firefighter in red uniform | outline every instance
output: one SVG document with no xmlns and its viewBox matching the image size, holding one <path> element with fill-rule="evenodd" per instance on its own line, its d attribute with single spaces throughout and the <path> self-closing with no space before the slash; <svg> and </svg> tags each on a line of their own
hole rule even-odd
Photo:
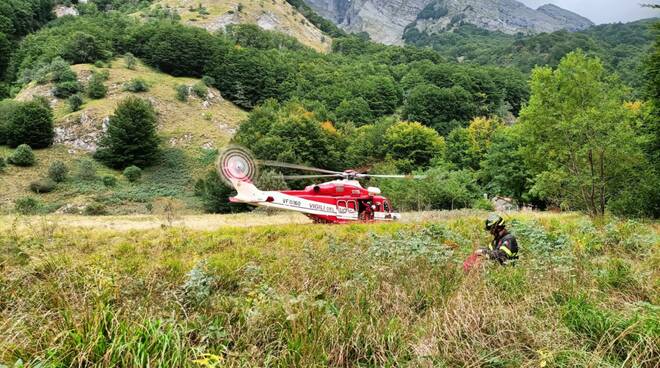
<svg viewBox="0 0 660 368">
<path fill-rule="evenodd" d="M 496 214 L 491 214 L 486 221 L 485 226 L 486 230 L 490 232 L 494 237 L 494 238 L 488 248 L 483 248 L 477 251 L 478 254 L 488 256 L 490 259 L 497 260 L 501 265 L 512 264 L 518 259 L 518 245 L 515 237 L 506 230 L 504 218 Z"/>
</svg>

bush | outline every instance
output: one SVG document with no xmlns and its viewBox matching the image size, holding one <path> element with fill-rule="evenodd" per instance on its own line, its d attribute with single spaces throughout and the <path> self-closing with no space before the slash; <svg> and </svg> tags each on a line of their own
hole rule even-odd
<svg viewBox="0 0 660 368">
<path fill-rule="evenodd" d="M 88 159 L 84 159 L 79 162 L 77 172 L 77 178 L 84 180 L 94 180 L 96 177 L 96 167 L 94 161 Z"/>
<path fill-rule="evenodd" d="M 124 55 L 124 60 L 126 68 L 130 69 L 131 70 L 135 70 L 137 64 L 137 60 L 133 54 L 129 52 Z"/>
<path fill-rule="evenodd" d="M 29 187 L 31 191 L 38 194 L 51 192 L 55 189 L 56 185 L 56 182 L 49 178 L 44 178 L 38 180 L 31 183 L 30 183 Z"/>
<path fill-rule="evenodd" d="M 92 216 L 98 216 L 105 215 L 108 213 L 106 207 L 102 203 L 94 202 L 86 206 L 83 212 L 85 215 Z"/>
<path fill-rule="evenodd" d="M 207 76 L 206 75 L 202 77 L 202 81 L 206 86 L 211 87 L 215 84 L 216 81 L 215 80 L 213 77 Z"/>
<path fill-rule="evenodd" d="M 194 93 L 199 97 L 204 99 L 207 97 L 208 93 L 208 88 L 203 82 L 199 82 L 192 86 L 192 88 Z"/>
<path fill-rule="evenodd" d="M 142 171 L 139 167 L 135 166 L 129 166 L 123 171 L 123 175 L 126 177 L 129 182 L 135 182 L 140 179 L 141 175 L 142 175 Z"/>
<path fill-rule="evenodd" d="M 491 201 L 485 198 L 480 198 L 476 200 L 475 200 L 472 206 L 472 208 L 477 209 L 489 211 L 493 211 L 494 207 Z"/>
<path fill-rule="evenodd" d="M 9 158 L 8 162 L 14 165 L 19 166 L 26 167 L 35 165 L 36 160 L 34 154 L 30 146 L 21 143 Z"/>
<path fill-rule="evenodd" d="M 130 97 L 118 104 L 113 116 L 111 116 L 108 129 L 100 141 L 95 157 L 110 167 L 121 169 L 133 165 L 144 167 L 152 164 L 158 152 L 158 138 L 156 134 L 156 114 L 149 102 L 135 97 Z"/>
<path fill-rule="evenodd" d="M 125 85 L 124 88 L 127 91 L 137 93 L 142 92 L 146 92 L 150 89 L 149 88 L 148 84 L 143 79 L 139 78 L 134 78 Z"/>
<path fill-rule="evenodd" d="M 45 148 L 52 144 L 54 135 L 52 111 L 50 107 L 42 105 L 38 100 L 17 104 L 10 113 L 6 128 L 6 143 L 13 148 L 23 144 L 26 144 L 34 148 Z"/>
<path fill-rule="evenodd" d="M 186 102 L 189 96 L 189 87 L 186 85 L 177 85 L 175 88 L 176 92 L 176 96 L 177 100 L 184 102 Z"/>
<path fill-rule="evenodd" d="M 67 102 L 72 113 L 73 112 L 78 111 L 83 104 L 84 103 L 82 97 L 78 94 L 77 94 L 70 96 L 67 100 Z"/>
<path fill-rule="evenodd" d="M 4 172 L 6 168 L 7 164 L 7 163 L 4 157 L 0 157 L 0 173 Z"/>
<path fill-rule="evenodd" d="M 102 178 L 103 184 L 107 187 L 112 187 L 116 186 L 117 182 L 117 181 L 116 177 L 107 175 L 109 176 L 105 176 Z"/>
<path fill-rule="evenodd" d="M 20 198 L 15 201 L 15 211 L 23 215 L 30 215 L 35 214 L 39 212 L 41 208 L 40 202 L 36 199 L 29 196 L 27 197 Z"/>
<path fill-rule="evenodd" d="M 61 161 L 57 161 L 52 164 L 49 168 L 48 174 L 49 178 L 56 182 L 62 182 L 66 180 L 69 171 L 67 166 Z"/>
<path fill-rule="evenodd" d="M 60 82 L 56 84 L 54 90 L 53 88 L 53 93 L 55 97 L 62 99 L 66 98 L 79 92 L 83 89 L 78 81 L 66 81 L 64 82 Z"/>
<path fill-rule="evenodd" d="M 89 83 L 87 87 L 87 93 L 90 98 L 95 99 L 99 99 L 104 98 L 107 94 L 107 87 L 102 83 L 106 79 L 103 74 L 99 73 L 93 73 Z"/>
</svg>

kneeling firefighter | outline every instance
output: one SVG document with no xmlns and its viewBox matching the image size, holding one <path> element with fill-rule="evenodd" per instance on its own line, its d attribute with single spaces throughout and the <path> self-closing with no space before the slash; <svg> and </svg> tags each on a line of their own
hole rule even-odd
<svg viewBox="0 0 660 368">
<path fill-rule="evenodd" d="M 496 214 L 490 214 L 485 223 L 485 229 L 493 235 L 494 239 L 487 248 L 482 248 L 477 251 L 478 254 L 487 256 L 491 259 L 496 260 L 503 265 L 511 263 L 518 259 L 518 245 L 515 237 L 506 230 L 504 218 Z"/>
</svg>

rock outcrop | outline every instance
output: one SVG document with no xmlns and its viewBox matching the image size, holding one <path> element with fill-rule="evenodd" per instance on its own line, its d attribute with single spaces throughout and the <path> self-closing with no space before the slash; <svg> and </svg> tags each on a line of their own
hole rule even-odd
<svg viewBox="0 0 660 368">
<path fill-rule="evenodd" d="M 403 44 L 402 36 L 406 27 L 412 24 L 421 31 L 434 32 L 450 29 L 459 24 L 469 23 L 484 29 L 512 34 L 520 33 L 529 34 L 545 32 L 552 32 L 563 29 L 575 31 L 587 28 L 593 25 L 591 21 L 574 13 L 553 5 L 545 5 L 536 10 L 531 8 L 516 0 L 306 0 L 309 5 L 321 15 L 333 21 L 348 32 L 367 32 L 373 40 L 387 44 Z"/>
</svg>

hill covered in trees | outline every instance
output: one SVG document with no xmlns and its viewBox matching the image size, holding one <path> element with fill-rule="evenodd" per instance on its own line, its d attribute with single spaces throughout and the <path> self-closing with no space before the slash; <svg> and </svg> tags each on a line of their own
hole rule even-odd
<svg viewBox="0 0 660 368">
<path fill-rule="evenodd" d="M 195 191 L 208 211 L 233 211 L 225 202 L 230 190 L 222 186 L 211 168 L 215 150 L 224 144 L 222 138 L 201 131 L 189 137 L 187 120 L 198 118 L 194 94 L 215 91 L 248 114 L 232 139 L 252 149 L 259 158 L 305 164 L 339 170 L 354 167 L 369 167 L 374 172 L 426 172 L 429 180 L 413 183 L 377 182 L 402 210 L 485 206 L 482 194 L 511 196 L 520 202 L 600 213 L 606 210 L 639 216 L 658 215 L 654 188 L 658 172 L 654 166 L 656 121 L 653 85 L 638 88 L 642 80 L 650 81 L 657 66 L 652 59 L 637 69 L 629 66 L 630 78 L 612 79 L 615 56 L 601 48 L 603 59 L 597 59 L 589 48 L 568 54 L 576 45 L 562 46 L 562 34 L 539 35 L 520 41 L 531 50 L 543 49 L 547 43 L 559 47 L 552 58 L 538 63 L 555 68 L 535 68 L 529 84 L 531 61 L 466 63 L 428 48 L 387 46 L 373 43 L 359 36 L 347 35 L 316 18 L 304 4 L 292 3 L 329 35 L 335 35 L 330 53 L 320 53 L 289 36 L 247 24 L 229 25 L 224 32 L 211 33 L 201 28 L 184 25 L 168 11 L 157 12 L 146 2 L 126 9 L 82 11 L 79 17 L 62 17 L 23 37 L 15 35 L 13 50 L 4 70 L 5 93 L 24 100 L 34 96 L 55 97 L 55 104 L 46 101 L 55 117 L 53 140 L 60 143 L 66 127 L 62 116 L 81 116 L 71 110 L 103 105 L 110 124 L 119 99 L 132 95 L 150 101 L 157 117 L 162 149 L 167 141 L 199 141 L 206 151 L 182 160 L 206 167 L 177 182 L 184 191 L 156 190 L 148 195 L 120 199 L 143 206 L 159 197 L 174 197 Z M 613 32 L 600 35 L 602 42 L 619 43 L 642 53 L 651 37 L 613 28 Z M 156 159 L 150 163 L 141 162 L 142 169 L 157 171 L 164 163 Z M 182 128 L 173 135 L 166 130 L 174 116 Z M 590 135 L 593 121 L 599 121 L 598 134 Z M 578 144 L 579 150 L 566 149 L 565 143 Z M 540 158 L 553 154 L 552 166 Z M 146 94 L 152 88 L 166 98 Z M 16 115 L 11 108 L 3 108 L 8 117 Z M 614 154 L 616 149 L 627 151 L 623 158 Z M 555 137 L 556 132 L 571 132 L 567 137 Z M 80 78 L 78 64 L 87 64 Z M 504 44 L 509 36 L 494 35 Z M 103 88 L 110 88 L 110 97 L 103 96 Z M 558 147 L 536 143 L 555 142 Z M 616 67 L 627 65 L 624 57 Z M 122 168 L 132 163 L 122 159 Z M 11 168 L 9 176 L 21 170 Z M 583 86 L 592 86 L 587 95 Z M 540 152 L 527 149 L 540 146 Z M 530 51 L 531 59 L 540 55 Z"/>
<path fill-rule="evenodd" d="M 407 44 L 423 47 L 428 46 L 450 59 L 483 65 L 498 65 L 514 67 L 526 73 L 531 71 L 534 67 L 547 65 L 555 67 L 568 52 L 580 49 L 593 56 L 599 57 L 611 72 L 616 72 L 624 81 L 635 87 L 640 87 L 643 79 L 640 72 L 643 60 L 654 39 L 651 29 L 654 20 L 643 20 L 624 24 L 607 24 L 595 26 L 576 32 L 562 31 L 532 35 L 513 35 L 485 30 L 469 24 L 462 24 L 450 31 L 432 32 L 419 31 L 413 23 L 404 32 L 404 38 Z"/>
</svg>

